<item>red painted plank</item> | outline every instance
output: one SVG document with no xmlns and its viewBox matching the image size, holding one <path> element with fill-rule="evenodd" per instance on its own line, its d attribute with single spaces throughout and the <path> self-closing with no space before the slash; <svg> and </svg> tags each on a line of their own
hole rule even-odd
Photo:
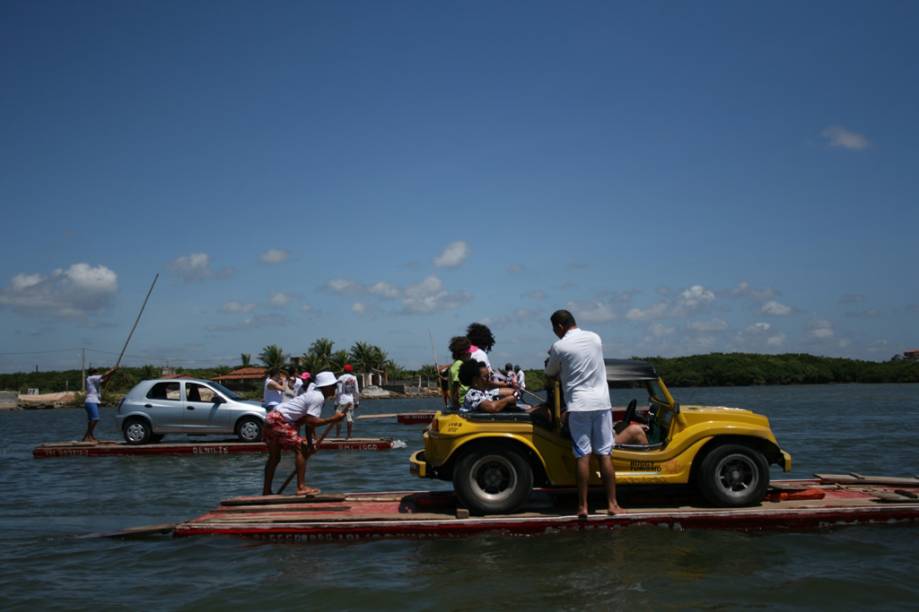
<svg viewBox="0 0 919 612">
<path fill-rule="evenodd" d="M 131 445 L 121 442 L 102 443 L 95 445 L 70 442 L 45 443 L 33 449 L 33 458 L 73 457 L 130 456 L 167 455 L 222 455 L 242 453 L 264 453 L 267 449 L 265 443 L 219 442 L 202 442 L 162 443 L 138 445 Z M 351 439 L 326 439 L 318 446 L 324 450 L 387 450 L 393 448 L 392 439 L 376 438 L 353 438 Z"/>
</svg>

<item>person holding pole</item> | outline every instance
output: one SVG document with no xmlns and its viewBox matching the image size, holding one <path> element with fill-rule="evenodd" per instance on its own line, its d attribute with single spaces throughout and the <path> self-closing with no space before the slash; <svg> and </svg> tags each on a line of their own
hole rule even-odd
<svg viewBox="0 0 919 612">
<path fill-rule="evenodd" d="M 112 376 L 118 368 L 114 367 L 100 376 L 95 368 L 90 368 L 86 380 L 86 394 L 84 406 L 87 413 L 87 428 L 82 441 L 94 444 L 99 443 L 93 434 L 100 417 L 99 406 L 101 402 L 102 385 L 106 383 Z"/>
<path fill-rule="evenodd" d="M 567 418 L 572 440 L 573 452 L 576 459 L 576 477 L 578 493 L 578 517 L 586 519 L 588 512 L 588 487 L 591 453 L 596 457 L 607 496 L 607 510 L 610 515 L 623 512 L 616 499 L 614 470 L 611 457 L 614 441 L 611 405 L 601 339 L 596 333 L 579 329 L 572 314 L 566 310 L 557 310 L 550 317 L 553 332 L 560 339 L 551 346 L 545 368 L 546 376 L 560 378 L 567 410 L 563 418 Z"/>
<path fill-rule="evenodd" d="M 268 457 L 264 472 L 263 495 L 271 495 L 274 473 L 280 461 L 282 449 L 292 449 L 295 454 L 297 485 L 297 495 L 310 495 L 319 493 L 319 489 L 306 486 L 305 480 L 306 462 L 311 451 L 306 440 L 298 434 L 299 425 L 305 424 L 309 428 L 339 422 L 345 417 L 345 413 L 340 412 L 326 419 L 321 418 L 322 407 L 325 401 L 335 395 L 338 380 L 332 372 L 324 371 L 316 375 L 315 383 L 304 393 L 278 405 L 267 415 L 263 432 L 263 438 L 268 447 Z"/>
</svg>

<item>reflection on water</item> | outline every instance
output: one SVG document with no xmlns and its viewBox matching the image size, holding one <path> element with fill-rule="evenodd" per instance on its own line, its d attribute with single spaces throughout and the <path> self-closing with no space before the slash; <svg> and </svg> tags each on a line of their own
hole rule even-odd
<svg viewBox="0 0 919 612">
<path fill-rule="evenodd" d="M 82 410 L 51 411 L 0 413 L 0 522 L 0 608 L 84 608 L 99 604 L 115 608 L 273 608 L 474 609 L 485 608 L 686 607 L 913 606 L 919 594 L 914 578 L 918 565 L 914 544 L 919 531 L 915 526 L 862 527 L 802 533 L 747 533 L 724 531 L 683 531 L 652 527 L 529 536 L 488 535 L 443 540 L 292 544 L 265 543 L 233 538 L 152 539 L 133 541 L 75 539 L 75 535 L 185 519 L 210 509 L 222 498 L 259 492 L 264 456 L 137 457 L 32 459 L 30 450 L 41 442 L 77 438 L 83 429 Z M 805 477 L 816 471 L 910 475 L 919 472 L 919 385 L 839 385 L 804 387 L 674 389 L 682 404 L 705 403 L 751 408 L 768 416 L 780 441 L 795 457 L 794 476 Z M 406 446 L 388 451 L 321 452 L 311 461 L 310 481 L 328 491 L 447 488 L 450 484 L 413 479 L 408 473 L 408 455 L 420 445 L 421 428 L 382 421 L 357 421 L 354 434 L 404 439 Z M 438 408 L 434 400 L 364 401 L 363 414 Z M 113 410 L 106 409 L 99 431 L 115 438 Z M 293 466 L 287 457 L 278 474 L 286 474 Z"/>
</svg>

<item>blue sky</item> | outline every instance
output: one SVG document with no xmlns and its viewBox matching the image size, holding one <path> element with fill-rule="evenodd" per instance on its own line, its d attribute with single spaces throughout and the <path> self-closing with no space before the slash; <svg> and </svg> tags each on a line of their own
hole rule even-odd
<svg viewBox="0 0 919 612">
<path fill-rule="evenodd" d="M 584 327 L 601 333 L 608 356 L 697 354 L 715 351 L 797 352 L 879 359 L 919 346 L 919 277 L 916 273 L 919 109 L 919 6 L 908 2 L 708 3 L 372 2 L 7 2 L 0 5 L 0 191 L 4 228 L 0 251 L 0 371 L 78 367 L 81 346 L 96 365 L 114 362 L 154 273 L 162 274 L 124 362 L 200 366 L 229 364 L 274 342 L 295 355 L 323 335 L 345 349 L 358 339 L 378 344 L 405 367 L 432 361 L 429 331 L 444 362 L 447 340 L 473 321 L 489 322 L 498 340 L 492 360 L 537 368 L 553 338 L 546 319 L 553 310 L 568 306 Z"/>
</svg>

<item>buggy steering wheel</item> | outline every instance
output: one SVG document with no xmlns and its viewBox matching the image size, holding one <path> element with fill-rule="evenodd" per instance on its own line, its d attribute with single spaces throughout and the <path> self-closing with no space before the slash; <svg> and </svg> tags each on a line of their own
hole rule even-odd
<svg viewBox="0 0 919 612">
<path fill-rule="evenodd" d="M 633 398 L 627 406 L 623 420 L 623 423 L 627 426 L 631 421 L 636 420 L 637 400 Z"/>
</svg>

